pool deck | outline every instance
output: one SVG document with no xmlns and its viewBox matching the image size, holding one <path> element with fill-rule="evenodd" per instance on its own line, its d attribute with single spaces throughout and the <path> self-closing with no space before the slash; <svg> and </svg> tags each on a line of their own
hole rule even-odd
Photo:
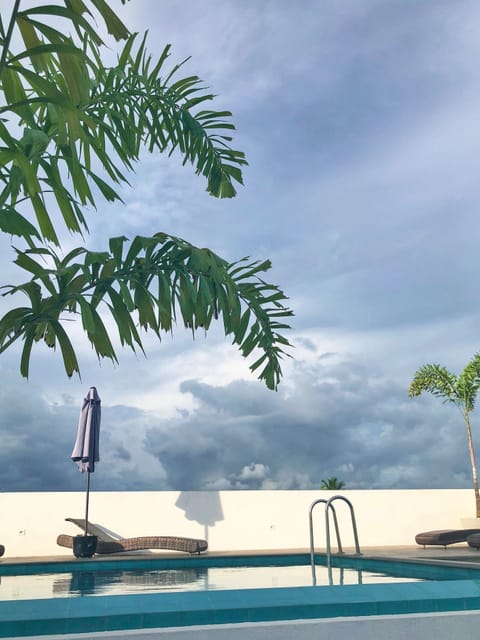
<svg viewBox="0 0 480 640">
<path fill-rule="evenodd" d="M 473 549 L 465 543 L 457 543 L 445 548 L 441 546 L 431 546 L 425 547 L 417 545 L 401 546 L 361 547 L 362 555 L 367 558 L 379 558 L 400 561 L 444 562 L 450 564 L 478 563 L 480 567 L 480 549 Z M 222 557 L 266 555 L 278 555 L 302 553 L 310 553 L 310 548 L 297 548 L 293 549 L 268 549 L 225 551 L 207 551 L 200 556 L 215 557 Z M 143 560 L 155 557 L 188 557 L 197 558 L 197 554 L 192 555 L 179 552 L 158 551 L 150 552 L 128 552 L 94 556 L 96 561 L 102 560 L 111 562 L 116 560 L 135 559 Z M 11 557 L 7 556 L 0 557 L 0 565 L 32 563 L 52 563 L 69 561 L 73 560 L 80 563 L 88 563 L 90 558 L 81 558 L 77 559 L 70 555 L 35 556 L 29 557 Z M 355 548 L 344 548 L 345 555 L 355 555 Z M 317 548 L 315 553 L 324 553 L 323 548 Z"/>
</svg>

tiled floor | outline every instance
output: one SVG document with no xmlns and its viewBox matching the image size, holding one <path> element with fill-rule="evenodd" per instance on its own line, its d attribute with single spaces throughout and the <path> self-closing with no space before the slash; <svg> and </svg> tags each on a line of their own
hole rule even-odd
<svg viewBox="0 0 480 640">
<path fill-rule="evenodd" d="M 446 548 L 439 546 L 422 547 L 417 545 L 413 546 L 397 547 L 375 547 L 362 549 L 363 554 L 366 556 L 396 559 L 411 559 L 425 561 L 440 561 L 449 563 L 454 562 L 480 563 L 480 550 L 474 549 L 470 547 L 464 542 L 459 544 L 451 545 Z"/>
</svg>

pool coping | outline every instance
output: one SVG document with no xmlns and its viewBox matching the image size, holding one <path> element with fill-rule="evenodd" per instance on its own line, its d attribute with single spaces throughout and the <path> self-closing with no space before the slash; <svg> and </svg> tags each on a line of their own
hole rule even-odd
<svg viewBox="0 0 480 640">
<path fill-rule="evenodd" d="M 301 554 L 310 553 L 310 548 L 296 548 L 260 549 L 207 551 L 200 554 L 190 554 L 182 552 L 162 551 L 155 551 L 151 552 L 139 551 L 100 555 L 96 555 L 92 558 L 76 558 L 72 555 L 13 557 L 0 557 L 0 572 L 2 566 L 30 564 L 59 564 L 69 562 L 74 562 L 79 565 L 94 562 L 121 562 L 126 560 L 167 559 L 195 559 L 199 557 L 216 558 L 242 556 L 250 557 L 255 556 L 267 556 Z M 449 566 L 480 566 L 480 551 L 469 547 L 463 543 L 447 547 L 397 546 L 369 547 L 362 548 L 361 556 L 366 559 L 385 559 L 397 562 L 406 562 L 431 563 Z M 356 557 L 355 548 L 345 548 L 344 557 Z M 316 550 L 320 555 L 322 550 Z"/>
</svg>

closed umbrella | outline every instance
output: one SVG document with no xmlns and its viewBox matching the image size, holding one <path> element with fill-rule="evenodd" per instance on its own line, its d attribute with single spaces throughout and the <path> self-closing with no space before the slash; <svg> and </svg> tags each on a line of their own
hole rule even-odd
<svg viewBox="0 0 480 640">
<path fill-rule="evenodd" d="M 80 472 L 87 474 L 86 502 L 85 525 L 85 535 L 88 535 L 88 515 L 90 483 L 90 474 L 94 472 L 95 468 L 95 463 L 99 461 L 99 438 L 101 415 L 101 401 L 99 396 L 95 387 L 91 387 L 88 392 L 87 396 L 84 398 L 79 418 L 76 441 L 74 447 L 71 457 L 78 467 Z"/>
</svg>

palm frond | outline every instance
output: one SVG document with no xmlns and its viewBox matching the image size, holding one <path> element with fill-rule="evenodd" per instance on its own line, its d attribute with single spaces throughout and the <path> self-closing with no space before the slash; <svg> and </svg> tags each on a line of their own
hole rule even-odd
<svg viewBox="0 0 480 640">
<path fill-rule="evenodd" d="M 52 349 L 60 345 L 67 375 L 80 371 L 74 350 L 67 338 L 63 325 L 72 316 L 80 319 L 86 335 L 99 358 L 108 358 L 116 362 L 117 356 L 105 326 L 105 314 L 109 313 L 116 326 L 121 346 L 144 350 L 139 330 L 152 331 L 161 339 L 162 332 L 171 332 L 178 320 L 195 335 L 198 330 L 208 331 L 213 319 L 222 318 L 225 332 L 239 348 L 243 356 L 257 355 L 250 367 L 270 389 L 276 389 L 282 375 L 281 360 L 291 346 L 282 333 L 290 328 L 286 321 L 294 313 L 284 305 L 287 296 L 276 286 L 268 283 L 259 276 L 270 268 L 270 262 L 251 262 L 245 259 L 231 265 L 208 249 L 200 249 L 179 238 L 162 233 L 149 237 L 137 237 L 128 245 L 125 237 L 111 238 L 109 252 L 92 252 L 78 248 L 62 259 L 51 249 L 17 250 L 16 264 L 30 274 L 30 280 L 21 285 L 7 286 L 4 295 L 21 293 L 28 297 L 29 305 L 13 309 L 0 319 L 0 353 L 20 338 L 25 341 L 21 372 L 27 376 L 32 345 L 42 340 Z"/>
<path fill-rule="evenodd" d="M 31 242 L 33 224 L 42 238 L 58 245 L 56 229 L 57 218 L 62 219 L 69 231 L 80 233 L 87 228 L 81 208 L 86 205 L 96 206 L 99 196 L 109 201 L 120 200 L 117 183 L 128 183 L 126 173 L 134 171 L 142 149 L 152 152 L 179 153 L 206 181 L 206 191 L 217 198 L 232 197 L 236 194 L 234 183 L 242 184 L 241 167 L 247 164 L 244 154 L 230 146 L 233 125 L 230 112 L 209 110 L 204 106 L 214 99 L 213 93 L 205 90 L 198 76 L 178 77 L 184 62 L 166 70 L 170 46 L 154 62 L 146 50 L 146 36 L 138 42 L 103 0 L 90 0 L 116 38 L 126 39 L 116 66 L 109 68 L 103 66 L 100 55 L 104 43 L 98 36 L 87 2 L 37 6 L 18 12 L 14 23 L 18 26 L 25 48 L 17 52 L 9 51 L 0 68 L 4 104 L 0 108 L 0 210 L 6 214 L 17 209 L 19 199 L 30 201 L 31 206 L 29 224 L 24 224 L 17 218 L 14 224 L 26 241 Z M 47 21 L 53 18 L 66 22 L 65 33 L 50 26 Z M 58 208 L 46 207 L 44 194 L 47 190 L 53 193 Z"/>
<path fill-rule="evenodd" d="M 456 402 L 458 398 L 457 381 L 457 377 L 442 366 L 438 364 L 427 364 L 418 369 L 409 387 L 408 393 L 410 397 L 420 396 L 424 392 L 431 393 L 433 396 L 442 398 L 445 402 Z"/>
<path fill-rule="evenodd" d="M 466 408 L 469 412 L 473 411 L 477 394 L 480 387 L 480 355 L 478 352 L 465 367 L 458 377 L 457 388 L 459 396 L 463 398 Z"/>
</svg>

